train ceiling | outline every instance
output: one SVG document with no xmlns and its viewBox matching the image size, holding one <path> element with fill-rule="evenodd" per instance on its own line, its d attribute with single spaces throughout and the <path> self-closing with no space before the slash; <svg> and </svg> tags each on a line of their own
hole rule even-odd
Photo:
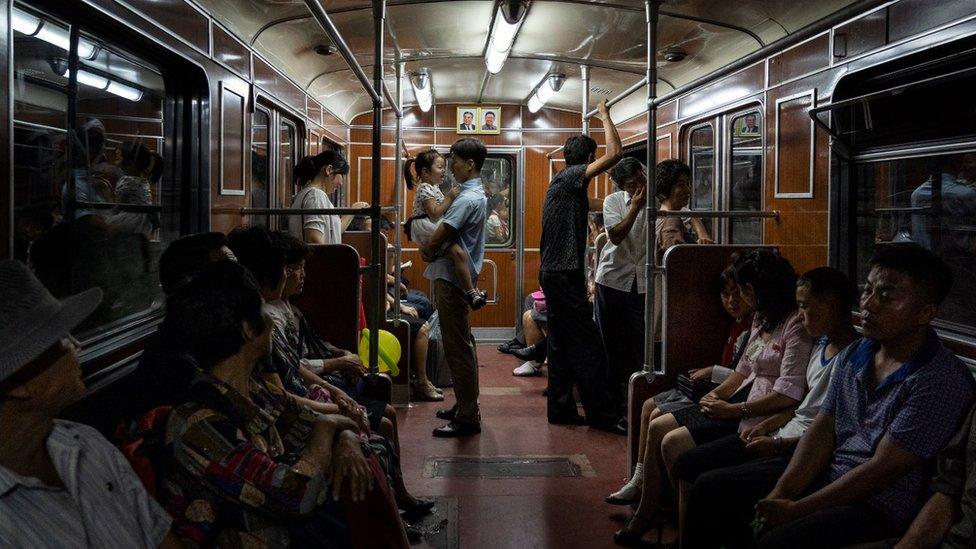
<svg viewBox="0 0 976 549">
<path fill-rule="evenodd" d="M 387 9 L 386 72 L 389 88 L 394 90 L 393 60 L 398 52 L 408 74 L 425 66 L 430 72 L 435 103 L 525 104 L 534 87 L 549 73 L 563 73 L 568 78 L 546 106 L 579 112 L 582 93 L 580 63 L 590 65 L 590 109 L 603 98 L 614 96 L 639 81 L 644 76 L 646 51 L 644 3 L 640 0 L 592 0 L 532 1 L 506 64 L 498 74 L 487 73 L 484 56 L 496 2 L 483 0 L 447 1 L 389 0 Z M 659 94 L 663 94 L 738 59 L 854 2 L 850 0 L 793 1 L 789 0 L 667 0 L 661 7 L 658 44 Z M 371 108 L 370 101 L 340 55 L 319 55 L 315 47 L 332 43 L 310 14 L 303 0 L 196 0 L 205 10 L 346 122 Z M 360 0 L 320 0 L 368 75 L 372 75 L 373 39 L 372 2 Z M 645 92 L 638 92 L 614 108 L 613 119 L 624 120 L 642 111 Z M 667 62 L 663 53 L 668 47 L 679 48 L 688 55 L 681 61 Z M 416 104 L 410 85 L 404 80 L 404 105 Z"/>
</svg>

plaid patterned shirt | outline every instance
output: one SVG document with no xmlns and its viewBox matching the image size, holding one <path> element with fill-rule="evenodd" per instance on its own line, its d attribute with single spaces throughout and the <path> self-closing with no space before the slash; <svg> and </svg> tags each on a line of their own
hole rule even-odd
<svg viewBox="0 0 976 549">
<path fill-rule="evenodd" d="M 287 547 L 290 541 L 285 519 L 309 513 L 326 499 L 326 481 L 318 467 L 298 459 L 313 428 L 315 417 L 312 411 L 300 405 L 273 386 L 252 381 L 250 401 L 230 386 L 203 372 L 195 381 L 185 402 L 173 410 L 167 426 L 167 443 L 172 445 L 172 459 L 166 470 L 164 498 L 173 519 L 173 531 L 189 547 L 214 545 L 231 547 L 258 546 Z"/>
<path fill-rule="evenodd" d="M 928 497 L 927 480 L 932 459 L 949 440 L 974 399 L 974 382 L 965 365 L 950 351 L 943 346 L 935 332 L 930 330 L 926 342 L 913 358 L 887 377 L 875 388 L 873 380 L 873 358 L 879 347 L 876 341 L 863 339 L 853 344 L 853 350 L 844 362 L 837 365 L 820 413 L 835 416 L 835 445 L 826 480 L 832 482 L 870 459 L 882 438 L 887 437 L 903 449 L 925 461 L 906 475 L 885 487 L 868 500 L 869 504 L 881 511 L 896 525 L 908 525 Z"/>
</svg>

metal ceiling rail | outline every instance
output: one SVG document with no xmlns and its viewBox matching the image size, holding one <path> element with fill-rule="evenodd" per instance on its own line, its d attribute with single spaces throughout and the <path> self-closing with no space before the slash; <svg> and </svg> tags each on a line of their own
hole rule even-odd
<svg viewBox="0 0 976 549">
<path fill-rule="evenodd" d="M 391 108 L 399 120 L 403 115 L 401 107 L 402 97 L 398 100 L 395 100 L 388 87 L 384 79 L 382 86 L 382 91 L 388 103 L 389 108 Z"/>
<path fill-rule="evenodd" d="M 613 98 L 609 99 L 607 103 L 608 108 L 620 102 L 645 86 L 648 78 L 644 77 L 634 84 Z M 594 109 L 583 116 L 583 120 L 588 123 L 589 119 L 598 114 L 598 109 Z M 560 146 L 547 154 L 547 158 L 551 158 L 557 153 L 563 150 L 565 146 Z"/>
<path fill-rule="evenodd" d="M 644 320 L 644 374 L 650 382 L 654 376 L 664 374 L 663 368 L 658 370 L 655 359 L 655 348 L 654 336 L 656 332 L 655 297 L 658 271 L 657 256 L 656 220 L 658 206 L 656 193 L 651 193 L 645 204 L 645 277 L 648 282 L 645 293 Z M 657 107 L 656 98 L 657 68 L 656 57 L 658 34 L 657 29 L 660 0 L 645 0 L 646 45 L 647 51 L 645 77 L 648 107 L 646 116 L 647 132 L 648 137 L 655 134 L 657 123 Z M 645 160 L 647 188 L 656 189 L 657 146 L 652 146 L 648 143 Z M 630 451 L 628 456 L 635 456 L 636 452 Z M 634 437 L 628 437 L 631 445 Z"/>
<path fill-rule="evenodd" d="M 304 0 L 314 19 L 319 23 L 322 29 L 330 38 L 364 89 L 374 101 L 382 102 L 379 90 L 380 86 L 374 86 L 370 81 L 363 68 L 358 61 L 336 26 L 326 11 L 322 6 L 319 0 Z M 382 50 L 379 56 L 382 63 Z M 374 11 L 377 6 L 374 0 Z M 382 42 L 382 35 L 378 40 Z M 381 8 L 385 11 L 385 5 Z"/>
</svg>

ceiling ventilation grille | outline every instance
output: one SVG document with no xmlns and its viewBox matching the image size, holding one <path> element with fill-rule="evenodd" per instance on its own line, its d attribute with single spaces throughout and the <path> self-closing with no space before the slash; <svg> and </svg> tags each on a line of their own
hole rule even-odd
<svg viewBox="0 0 976 549">
<path fill-rule="evenodd" d="M 603 88 L 594 86 L 590 88 L 590 92 L 595 94 L 608 95 L 608 96 L 612 94 L 613 90 L 607 88 Z"/>
</svg>

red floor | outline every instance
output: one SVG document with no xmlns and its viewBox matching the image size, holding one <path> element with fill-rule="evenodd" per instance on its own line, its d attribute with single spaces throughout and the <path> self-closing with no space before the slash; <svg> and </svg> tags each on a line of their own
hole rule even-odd
<svg viewBox="0 0 976 549">
<path fill-rule="evenodd" d="M 446 390 L 444 403 L 417 403 L 399 412 L 404 471 L 407 485 L 415 495 L 459 497 L 461 548 L 534 548 L 539 547 L 584 548 L 613 547 L 612 533 L 619 528 L 628 508 L 613 507 L 604 503 L 603 498 L 618 487 L 626 474 L 626 437 L 591 430 L 586 427 L 550 426 L 546 420 L 546 400 L 541 394 L 546 385 L 545 377 L 515 378 L 510 371 L 519 364 L 515 358 L 498 353 L 493 346 L 479 346 L 482 430 L 480 435 L 458 440 L 433 438 L 430 431 L 444 422 L 433 417 L 435 410 L 453 405 L 452 391 Z M 567 455 L 584 453 L 595 473 L 593 477 L 498 479 L 472 478 L 421 478 L 424 460 L 431 456 L 474 455 Z"/>
</svg>

